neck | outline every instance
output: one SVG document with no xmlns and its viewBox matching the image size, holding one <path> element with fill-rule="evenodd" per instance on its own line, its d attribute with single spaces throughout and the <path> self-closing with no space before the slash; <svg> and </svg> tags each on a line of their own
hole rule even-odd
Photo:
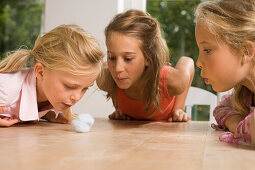
<svg viewBox="0 0 255 170">
<path fill-rule="evenodd" d="M 124 90 L 126 94 L 129 98 L 137 100 L 141 100 L 143 98 L 143 94 L 144 86 L 145 86 L 143 82 L 140 81 L 140 82 L 134 84 L 129 88 Z"/>
<path fill-rule="evenodd" d="M 43 92 L 43 89 L 41 85 L 40 81 L 36 80 L 36 87 L 37 99 L 37 103 L 43 102 L 47 101 L 47 99 Z"/>
</svg>

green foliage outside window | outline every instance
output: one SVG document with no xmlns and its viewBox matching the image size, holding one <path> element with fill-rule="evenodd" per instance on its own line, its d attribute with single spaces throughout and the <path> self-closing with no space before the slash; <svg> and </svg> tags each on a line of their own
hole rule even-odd
<svg viewBox="0 0 255 170">
<path fill-rule="evenodd" d="M 22 46 L 29 49 L 33 48 L 34 43 L 39 34 L 41 29 L 42 19 L 42 15 L 44 7 L 43 0 L 1 0 L 0 3 L 0 59 L 5 57 L 7 52 L 19 49 Z"/>
<path fill-rule="evenodd" d="M 171 56 L 170 61 L 174 67 L 180 56 L 189 56 L 196 62 L 198 55 L 198 50 L 195 39 L 195 34 L 194 9 L 200 2 L 200 0 L 147 0 L 147 10 L 153 17 L 157 18 L 161 25 L 163 35 L 168 45 Z M 0 59 L 4 58 L 7 52 L 15 50 L 21 47 L 30 49 L 33 48 L 34 43 L 41 30 L 42 25 L 42 16 L 44 8 L 44 0 L 1 0 L 0 3 Z M 191 86 L 199 87 L 215 93 L 210 86 L 206 86 L 204 82 L 201 78 L 199 69 L 195 68 L 195 75 Z"/>
<path fill-rule="evenodd" d="M 196 62 L 198 55 L 198 49 L 195 38 L 195 20 L 194 13 L 195 7 L 202 1 L 198 0 L 147 0 L 147 12 L 152 16 L 158 19 L 160 23 L 162 30 L 162 34 L 166 41 L 170 51 L 171 56 L 170 61 L 174 67 L 176 63 L 179 60 L 180 56 L 188 56 L 192 58 Z M 203 80 L 200 76 L 200 70 L 195 66 L 195 73 L 193 81 L 191 86 L 202 88 L 209 91 L 215 93 L 210 86 L 206 85 Z"/>
</svg>

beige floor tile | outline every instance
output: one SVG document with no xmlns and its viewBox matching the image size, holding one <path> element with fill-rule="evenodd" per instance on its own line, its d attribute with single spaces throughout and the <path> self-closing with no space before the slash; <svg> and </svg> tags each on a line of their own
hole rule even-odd
<svg viewBox="0 0 255 170">
<path fill-rule="evenodd" d="M 222 170 L 249 169 L 254 169 L 255 157 L 255 150 L 250 148 L 237 146 L 219 142 L 218 137 L 220 133 L 211 129 L 209 122 L 198 122 L 178 123 L 156 122 L 130 121 L 113 121 L 102 118 L 97 118 L 94 125 L 89 133 L 76 133 L 70 125 L 56 124 L 45 122 L 21 124 L 8 128 L 0 128 L 0 147 L 1 151 L 0 170 L 25 169 L 62 169 L 68 169 L 75 170 L 79 169 L 98 170 L 137 170 L 163 170 L 167 169 L 180 170 L 203 170 L 218 169 Z"/>
</svg>

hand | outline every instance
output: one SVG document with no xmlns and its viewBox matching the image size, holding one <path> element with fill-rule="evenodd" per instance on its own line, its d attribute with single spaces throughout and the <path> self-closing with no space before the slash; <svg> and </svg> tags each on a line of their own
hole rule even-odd
<svg viewBox="0 0 255 170">
<path fill-rule="evenodd" d="M 56 115 L 54 111 L 48 111 L 50 112 L 46 113 L 47 114 L 42 117 L 42 118 L 49 121 L 50 122 L 56 123 L 60 123 L 65 124 L 70 123 L 62 114 L 58 114 L 57 118 L 56 119 Z"/>
<path fill-rule="evenodd" d="M 239 123 L 237 126 L 235 133 L 230 132 L 226 132 L 222 133 L 219 137 L 219 140 L 223 142 L 232 143 L 241 145 L 252 146 L 254 147 L 255 145 L 255 140 L 254 142 L 255 136 L 255 128 L 254 130 L 255 124 L 255 115 L 254 111 L 253 111 L 241 121 Z"/>
<path fill-rule="evenodd" d="M 17 123 L 21 121 L 17 118 L 13 117 L 0 116 L 0 126 L 8 127 Z"/>
<path fill-rule="evenodd" d="M 168 119 L 169 122 L 174 122 L 172 121 L 179 122 L 186 122 L 190 120 L 190 116 L 189 116 L 181 109 L 175 109 L 177 110 L 173 110 L 173 111 Z"/>
<path fill-rule="evenodd" d="M 5 113 L 10 111 L 10 108 L 5 106 L 0 106 L 0 114 Z"/>
<path fill-rule="evenodd" d="M 109 114 L 109 119 L 114 120 L 131 120 L 132 118 L 131 117 L 127 115 L 122 113 L 121 111 L 117 110 L 114 112 L 110 115 Z"/>
</svg>

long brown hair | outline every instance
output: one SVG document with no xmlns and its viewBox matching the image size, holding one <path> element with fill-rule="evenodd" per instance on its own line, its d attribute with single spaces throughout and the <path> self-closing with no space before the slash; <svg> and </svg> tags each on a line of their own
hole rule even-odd
<svg viewBox="0 0 255 170">
<path fill-rule="evenodd" d="M 112 33 L 118 33 L 136 38 L 136 39 L 140 40 L 140 48 L 145 58 L 149 63 L 143 74 L 144 86 L 144 91 L 142 100 L 145 110 L 152 108 L 157 108 L 159 105 L 159 95 L 160 97 L 159 82 L 160 72 L 161 68 L 169 62 L 169 53 L 168 48 L 164 39 L 162 38 L 161 33 L 160 26 L 157 20 L 149 15 L 149 14 L 139 10 L 132 9 L 122 13 L 118 14 L 113 18 L 105 29 L 106 42 L 107 42 Z M 107 92 L 107 97 L 112 98 L 116 108 L 116 100 L 117 92 L 116 88 L 117 86 L 112 77 L 108 69 L 105 68 L 100 78 L 97 82 L 100 88 Z"/>
</svg>

